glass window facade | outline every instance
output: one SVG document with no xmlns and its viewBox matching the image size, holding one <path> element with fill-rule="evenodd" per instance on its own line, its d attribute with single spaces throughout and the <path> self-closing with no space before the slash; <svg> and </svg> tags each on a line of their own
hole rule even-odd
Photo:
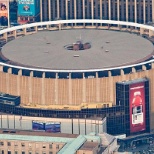
<svg viewBox="0 0 154 154">
<path fill-rule="evenodd" d="M 119 105 L 123 106 L 124 108 L 124 121 L 123 121 L 125 124 L 125 131 L 127 135 L 138 134 L 142 133 L 140 132 L 146 133 L 144 132 L 149 132 L 150 130 L 150 124 L 149 113 L 150 115 L 149 106 L 149 80 L 147 79 L 143 79 L 143 81 L 141 80 L 140 83 L 137 80 L 125 82 L 121 82 L 116 84 L 116 104 Z M 130 104 L 131 103 L 130 100 L 131 99 L 130 92 L 130 86 L 134 84 L 139 84 L 141 83 L 143 83 L 144 87 L 145 101 L 145 120 L 146 126 L 145 130 L 137 132 L 132 133 L 130 129 L 131 127 L 130 120 L 131 122 L 130 109 L 131 111 Z"/>
</svg>

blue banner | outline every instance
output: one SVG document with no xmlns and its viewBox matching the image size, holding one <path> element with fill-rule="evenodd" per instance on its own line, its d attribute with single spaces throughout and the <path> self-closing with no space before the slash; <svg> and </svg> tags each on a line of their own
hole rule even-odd
<svg viewBox="0 0 154 154">
<path fill-rule="evenodd" d="M 61 123 L 57 122 L 52 122 L 48 123 L 45 123 L 45 130 L 46 132 L 57 133 L 61 132 Z"/>
<path fill-rule="evenodd" d="M 33 121 L 32 122 L 32 129 L 35 130 L 43 130 L 44 132 L 44 123 L 43 122 Z"/>
<path fill-rule="evenodd" d="M 35 16 L 40 13 L 40 4 L 39 0 L 18 0 L 18 16 Z"/>
</svg>

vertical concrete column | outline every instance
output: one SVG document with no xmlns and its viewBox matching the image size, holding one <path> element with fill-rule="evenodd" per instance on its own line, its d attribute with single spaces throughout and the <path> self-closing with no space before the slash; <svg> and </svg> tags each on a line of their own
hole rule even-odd
<svg viewBox="0 0 154 154">
<path fill-rule="evenodd" d="M 144 25 L 146 22 L 146 4 L 145 0 L 143 0 L 143 15 Z"/>
<path fill-rule="evenodd" d="M 40 20 L 42 23 L 43 20 L 43 18 L 42 11 L 43 13 L 42 8 L 43 8 L 42 4 L 42 0 L 40 0 Z"/>
<path fill-rule="evenodd" d="M 76 2 L 78 1 L 74 0 L 74 19 L 78 18 L 77 17 L 77 9 Z M 76 22 L 75 25 L 76 27 Z"/>
<path fill-rule="evenodd" d="M 48 8 L 49 12 L 48 10 L 49 14 L 49 21 L 51 21 L 51 0 L 48 0 Z"/>
<path fill-rule="evenodd" d="M 3 37 L 6 41 L 7 43 L 7 33 L 6 31 L 3 35 Z"/>
<path fill-rule="evenodd" d="M 96 102 L 100 102 L 100 80 L 98 76 L 98 72 L 96 72 Z"/>
<path fill-rule="evenodd" d="M 119 21 L 120 20 L 120 16 L 119 5 L 119 0 L 117 0 L 117 20 Z"/>
<path fill-rule="evenodd" d="M 58 20 L 60 17 L 60 13 L 59 4 L 59 0 L 57 0 L 57 16 Z"/>
<path fill-rule="evenodd" d="M 134 9 L 135 7 L 134 11 L 135 9 L 134 15 L 135 13 L 135 23 L 137 23 L 137 1 L 135 0 L 134 3 Z"/>
<path fill-rule="evenodd" d="M 69 73 L 69 77 L 68 81 L 69 79 L 69 84 L 68 88 L 70 89 L 68 89 L 69 95 L 69 104 L 72 105 L 72 84 L 71 73 Z"/>
<path fill-rule="evenodd" d="M 58 104 L 58 73 L 56 73 L 55 84 L 55 104 Z"/>
<path fill-rule="evenodd" d="M 108 71 L 108 76 L 111 77 L 112 75 L 111 71 Z"/>
<path fill-rule="evenodd" d="M 142 65 L 142 70 L 145 71 L 146 70 L 146 66 L 144 65 Z"/>
<path fill-rule="evenodd" d="M 66 20 L 68 20 L 68 0 L 65 0 L 66 10 L 65 14 L 66 12 Z"/>
<path fill-rule="evenodd" d="M 47 26 L 46 24 L 46 28 L 49 30 L 50 29 L 48 24 Z"/>
<path fill-rule="evenodd" d="M 132 67 L 132 73 L 135 73 L 136 71 L 135 67 Z"/>
<path fill-rule="evenodd" d="M 110 73 L 109 78 L 109 90 L 108 94 L 109 92 L 109 97 L 111 102 L 114 102 L 115 98 L 114 97 L 114 93 L 115 89 L 113 87 L 113 77 L 111 73 L 111 71 L 108 72 L 110 72 L 109 75 Z"/>
<path fill-rule="evenodd" d="M 152 30 L 149 30 L 149 37 L 152 37 L 154 33 Z"/>
<path fill-rule="evenodd" d="M 3 72 L 3 67 L 4 66 L 0 65 L 0 72 Z"/>
<path fill-rule="evenodd" d="M 128 23 L 128 0 L 126 0 L 126 20 Z"/>
<path fill-rule="evenodd" d="M 92 14 L 91 18 L 94 19 L 94 0 L 91 0 L 91 16 Z M 92 22 L 92 24 L 93 24 L 93 23 Z"/>
<path fill-rule="evenodd" d="M 122 25 L 118 25 L 119 32 L 120 31 L 122 30 Z"/>
<path fill-rule="evenodd" d="M 120 70 L 121 76 L 124 76 L 124 70 L 122 69 Z"/>
<path fill-rule="evenodd" d="M 152 69 L 154 69 L 154 63 L 151 63 L 152 67 L 151 65 Z"/>
<path fill-rule="evenodd" d="M 154 24 L 154 0 L 152 0 L 152 21 Z"/>
<path fill-rule="evenodd" d="M 83 87 L 82 91 L 83 95 L 83 103 L 87 102 L 86 101 L 86 84 L 85 73 L 83 73 Z"/>
<path fill-rule="evenodd" d="M 8 73 L 11 74 L 12 74 L 12 68 L 8 68 Z"/>
<path fill-rule="evenodd" d="M 108 7 L 109 11 L 108 9 L 109 13 L 108 11 L 109 16 L 109 20 L 111 20 L 111 0 L 108 0 Z"/>
<path fill-rule="evenodd" d="M 100 0 L 100 18 L 101 20 L 103 16 L 102 11 L 102 0 Z"/>
<path fill-rule="evenodd" d="M 63 29 L 62 28 L 62 26 L 60 22 L 59 24 L 59 30 Z"/>
<path fill-rule="evenodd" d="M 13 35 L 16 39 L 17 35 L 16 30 L 13 31 Z"/>
<path fill-rule="evenodd" d="M 44 83 L 45 77 L 45 72 L 43 72 L 42 77 L 42 84 L 41 82 L 42 86 L 42 89 L 41 87 L 42 92 L 41 90 L 42 95 L 41 102 L 42 100 L 41 105 L 45 105 L 45 90 L 44 86 L 45 82 Z"/>
<path fill-rule="evenodd" d="M 83 4 L 83 19 L 85 19 L 85 0 L 82 0 Z M 84 29 L 85 27 L 85 23 L 83 23 Z"/>
<path fill-rule="evenodd" d="M 140 28 L 140 35 L 144 34 L 144 29 L 142 28 Z"/>
<path fill-rule="evenodd" d="M 34 27 L 36 34 L 38 31 L 38 27 L 36 26 Z"/>
<path fill-rule="evenodd" d="M 6 86 L 8 87 L 6 87 L 8 95 L 10 92 L 10 88 L 9 90 L 10 87 L 9 80 L 10 82 L 9 78 L 10 80 L 10 75 L 12 72 L 12 68 L 8 68 L 8 73 L 6 73 Z"/>
<path fill-rule="evenodd" d="M 17 81 L 17 95 L 20 96 L 20 90 L 21 92 L 20 87 L 20 79 L 22 75 L 22 71 L 21 68 L 18 72 Z"/>
<path fill-rule="evenodd" d="M 27 31 L 25 27 L 23 30 L 24 31 L 24 35 L 26 35 Z"/>
<path fill-rule="evenodd" d="M 82 0 L 83 4 L 83 19 L 85 19 L 85 0 Z"/>
<path fill-rule="evenodd" d="M 125 80 L 125 74 L 123 69 L 120 70 L 120 71 L 122 78 L 122 80 Z"/>
<path fill-rule="evenodd" d="M 30 72 L 29 83 L 29 103 L 33 105 L 35 105 L 33 101 L 32 103 L 32 81 L 33 75 L 33 71 Z"/>
</svg>

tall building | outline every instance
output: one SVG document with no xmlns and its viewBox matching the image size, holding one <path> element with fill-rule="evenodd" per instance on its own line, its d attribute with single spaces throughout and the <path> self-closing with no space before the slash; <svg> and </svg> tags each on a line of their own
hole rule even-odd
<svg viewBox="0 0 154 154">
<path fill-rule="evenodd" d="M 48 21 L 60 19 L 66 20 L 71 19 L 99 19 L 114 20 L 127 21 L 139 23 L 143 23 L 145 24 L 149 22 L 154 22 L 154 0 L 40 0 L 40 17 L 41 21 Z"/>
<path fill-rule="evenodd" d="M 18 21 L 22 21 L 20 20 L 34 22 L 39 20 L 42 21 L 50 21 L 60 19 L 64 20 L 73 19 L 99 19 L 112 20 L 127 21 L 146 24 L 149 23 L 154 22 L 154 0 L 100 0 L 41 0 L 35 1 L 37 0 L 29 1 L 33 3 L 34 4 L 30 4 L 28 0 L 23 1 L 17 0 L 18 4 Z M 23 6 L 20 5 L 26 5 L 28 4 L 31 8 L 31 10 L 24 10 L 24 13 L 23 10 Z M 36 6 L 33 10 L 33 5 L 34 7 L 36 3 L 39 6 Z M 35 12 L 37 9 L 37 13 Z M 12 2 L 12 0 L 9 1 Z"/>
</svg>

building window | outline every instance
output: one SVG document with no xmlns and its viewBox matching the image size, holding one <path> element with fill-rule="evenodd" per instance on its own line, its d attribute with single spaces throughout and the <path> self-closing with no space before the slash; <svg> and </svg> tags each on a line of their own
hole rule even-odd
<svg viewBox="0 0 154 154">
<path fill-rule="evenodd" d="M 35 152 L 35 154 L 39 154 L 39 152 Z"/>
<path fill-rule="evenodd" d="M 52 144 L 49 144 L 49 149 L 52 149 Z"/>
<path fill-rule="evenodd" d="M 39 144 L 34 145 L 37 147 L 35 148 L 39 148 Z"/>
<path fill-rule="evenodd" d="M 18 154 L 18 151 L 15 151 L 14 154 Z"/>
<path fill-rule="evenodd" d="M 54 153 L 50 151 L 49 154 L 53 154 Z"/>
<path fill-rule="evenodd" d="M 1 150 L 1 152 L 0 150 L 1 154 L 4 154 L 4 150 Z"/>
<path fill-rule="evenodd" d="M 25 154 L 25 151 L 22 151 L 22 154 Z"/>
<path fill-rule="evenodd" d="M 8 154 L 11 154 L 11 151 L 8 151 Z"/>
<path fill-rule="evenodd" d="M 43 144 L 42 148 L 46 148 L 46 145 Z"/>
<path fill-rule="evenodd" d="M 4 142 L 0 142 L 0 146 L 3 146 L 4 144 Z"/>
<path fill-rule="evenodd" d="M 31 142 L 30 144 L 29 142 L 29 148 L 33 147 L 32 146 Z"/>
<path fill-rule="evenodd" d="M 46 154 L 46 152 L 42 152 L 42 154 Z"/>
<path fill-rule="evenodd" d="M 56 149 L 59 149 L 59 145 L 56 145 Z"/>
<path fill-rule="evenodd" d="M 21 143 L 21 146 L 24 147 L 25 147 L 25 143 Z"/>
<path fill-rule="evenodd" d="M 29 151 L 29 154 L 32 154 L 32 151 Z"/>
<path fill-rule="evenodd" d="M 103 104 L 103 107 L 106 108 L 106 104 Z"/>
<path fill-rule="evenodd" d="M 17 147 L 18 145 L 18 143 L 16 142 L 14 142 L 14 146 Z"/>
<path fill-rule="evenodd" d="M 7 145 L 10 146 L 11 146 L 11 142 L 7 142 Z"/>
</svg>

